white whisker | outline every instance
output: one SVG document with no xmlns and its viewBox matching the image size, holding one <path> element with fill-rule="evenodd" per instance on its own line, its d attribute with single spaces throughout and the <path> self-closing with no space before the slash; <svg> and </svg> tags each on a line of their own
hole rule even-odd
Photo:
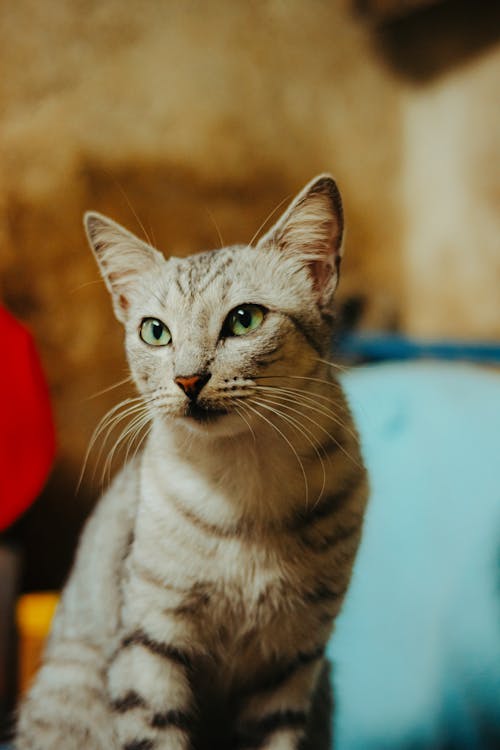
<svg viewBox="0 0 500 750">
<path fill-rule="evenodd" d="M 267 223 L 276 213 L 290 198 L 290 196 L 287 196 L 281 200 L 278 204 L 269 214 L 259 227 L 252 237 L 248 245 L 251 247 L 256 238 Z"/>
<path fill-rule="evenodd" d="M 323 495 L 326 484 L 326 472 L 324 462 L 319 450 L 318 446 L 315 441 L 314 433 L 297 419 L 287 414 L 285 415 L 278 410 L 266 405 L 267 404 L 273 403 L 277 406 L 282 406 L 278 402 L 272 401 L 272 402 L 265 398 L 264 401 L 258 401 L 254 400 L 254 402 L 268 409 L 282 419 L 292 425 L 292 427 L 304 436 L 315 452 L 321 464 L 323 477 L 321 490 L 315 502 L 313 508 L 318 503 Z M 300 414 L 302 413 L 297 410 L 293 410 Z"/>
<path fill-rule="evenodd" d="M 320 363 L 325 364 L 337 370 L 342 373 L 344 373 L 348 372 L 350 368 L 347 367 L 330 361 L 325 359 L 319 358 L 311 358 L 312 360 Z"/>
<path fill-rule="evenodd" d="M 129 376 L 95 393 L 87 398 L 87 400 L 91 400 L 100 396 L 112 390 L 128 383 L 134 382 L 132 378 L 129 374 Z"/>
<path fill-rule="evenodd" d="M 274 374 L 270 375 L 254 376 L 253 380 L 260 380 L 269 378 L 292 379 L 296 379 L 309 381 L 327 385 L 336 388 L 340 391 L 342 391 L 340 384 L 334 381 L 329 380 L 325 379 L 308 376 L 304 376 L 287 374 Z"/>
<path fill-rule="evenodd" d="M 330 417 L 338 426 L 342 428 L 355 440 L 357 439 L 356 432 L 348 425 L 332 410 L 320 403 L 318 405 L 318 399 L 326 400 L 329 403 L 337 405 L 337 402 L 312 391 L 304 389 L 289 388 L 278 386 L 264 386 L 257 385 L 253 387 L 260 391 L 272 392 L 277 395 L 282 393 L 289 397 L 292 402 L 302 402 L 302 404 L 311 410 Z"/>
<path fill-rule="evenodd" d="M 301 470 L 304 481 L 305 489 L 306 507 L 308 506 L 309 494 L 309 488 L 306 473 L 303 464 L 297 451 L 291 442 L 277 426 L 256 408 L 252 406 L 249 402 L 252 399 L 248 399 L 246 402 L 247 407 L 251 409 L 256 414 L 274 429 L 283 439 L 288 445 L 294 454 Z"/>
<path fill-rule="evenodd" d="M 238 415 L 245 423 L 248 427 L 253 437 L 254 443 L 257 443 L 255 432 L 250 424 L 242 412 L 243 412 L 244 408 L 244 404 L 238 404 L 240 405 L 232 404 L 235 410 Z"/>
<path fill-rule="evenodd" d="M 213 224 L 217 232 L 220 244 L 220 249 L 224 249 L 224 241 L 219 227 L 211 211 L 206 207 L 205 206 L 205 210 Z"/>
<path fill-rule="evenodd" d="M 102 432 L 117 417 L 119 422 L 123 415 L 114 416 L 122 407 L 128 407 L 123 414 L 127 416 L 128 408 L 133 408 L 143 401 L 142 397 L 134 397 L 132 398 L 128 398 L 120 402 L 111 408 L 100 420 L 92 434 L 85 454 L 83 463 L 76 489 L 76 494 L 79 491 L 86 469 L 89 457 L 95 443 Z"/>
<path fill-rule="evenodd" d="M 145 413 L 142 411 L 125 427 L 111 449 L 106 459 L 101 476 L 101 481 L 103 485 L 107 474 L 108 478 L 108 483 L 110 479 L 111 469 L 114 457 L 118 448 L 130 435 L 135 436 L 138 430 L 140 429 L 148 423 L 150 419 L 149 413 Z"/>
<path fill-rule="evenodd" d="M 100 434 L 106 429 L 106 432 L 100 446 L 95 465 L 93 475 L 93 479 L 95 476 L 95 469 L 99 464 L 101 460 L 103 452 L 113 431 L 121 421 L 138 414 L 142 412 L 144 408 L 144 404 L 142 402 L 129 407 L 123 412 L 115 416 L 101 427 Z"/>
<path fill-rule="evenodd" d="M 340 449 L 349 460 L 353 461 L 356 465 L 360 466 L 360 464 L 332 434 L 322 426 L 318 422 L 302 412 L 288 405 L 288 403 L 284 403 L 273 401 L 273 403 L 301 415 L 302 416 L 313 424 L 330 438 L 335 445 Z M 302 404 L 306 408 L 311 408 L 306 404 Z M 278 398 L 284 399 L 285 397 L 277 395 Z M 263 398 L 267 398 L 264 395 Z M 292 403 L 297 403 L 296 401 Z"/>
</svg>

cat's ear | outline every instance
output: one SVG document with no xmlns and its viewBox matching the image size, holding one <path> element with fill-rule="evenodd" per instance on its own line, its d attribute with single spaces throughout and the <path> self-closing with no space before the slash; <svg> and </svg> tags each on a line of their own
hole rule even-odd
<svg viewBox="0 0 500 750">
<path fill-rule="evenodd" d="M 320 306 L 325 307 L 330 304 L 338 282 L 342 250 L 343 228 L 343 213 L 340 193 L 331 175 L 320 175 L 311 181 L 294 200 L 276 224 L 259 241 L 257 248 L 273 247 L 288 255 L 294 256 L 307 267 L 311 275 L 315 292 Z"/>
<path fill-rule="evenodd" d="M 107 287 L 111 294 L 116 317 L 122 322 L 126 320 L 132 297 L 139 286 L 141 277 L 148 273 L 158 271 L 165 260 L 160 253 L 118 224 L 110 219 L 96 212 L 86 212 L 84 216 L 84 226 L 90 246 L 96 258 L 101 273 Z"/>
</svg>

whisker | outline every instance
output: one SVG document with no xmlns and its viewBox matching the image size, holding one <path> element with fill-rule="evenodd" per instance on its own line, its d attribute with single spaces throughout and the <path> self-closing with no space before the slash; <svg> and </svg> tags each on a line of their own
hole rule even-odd
<svg viewBox="0 0 500 750">
<path fill-rule="evenodd" d="M 107 457 L 103 469 L 101 477 L 101 481 L 103 485 L 107 474 L 109 484 L 110 479 L 112 463 L 117 450 L 121 443 L 125 441 L 131 434 L 133 435 L 137 434 L 137 430 L 143 427 L 148 422 L 150 418 L 149 414 L 140 413 L 126 426 L 114 444 Z"/>
<path fill-rule="evenodd" d="M 239 406 L 233 403 L 233 407 L 240 418 L 244 421 L 252 435 L 255 445 L 257 441 L 255 433 L 251 425 L 246 418 L 242 412 L 243 412 L 243 406 L 241 403 Z"/>
<path fill-rule="evenodd" d="M 99 436 L 108 425 L 116 419 L 119 421 L 128 414 L 129 409 L 133 409 L 139 405 L 139 402 L 143 401 L 142 397 L 132 397 L 124 400 L 115 405 L 101 418 L 92 434 L 85 454 L 83 464 L 75 492 L 77 495 L 81 485 L 92 449 Z M 124 407 L 127 407 L 123 413 L 118 415 L 115 413 Z"/>
<path fill-rule="evenodd" d="M 145 237 L 148 244 L 153 247 L 151 240 L 143 224 L 133 206 L 125 190 L 116 178 L 114 178 L 117 186 L 125 199 L 129 207 L 140 227 Z"/>
<path fill-rule="evenodd" d="M 256 408 L 252 406 L 249 402 L 251 399 L 246 400 L 246 406 L 250 409 L 262 419 L 276 431 L 288 445 L 294 454 L 301 470 L 304 481 L 305 489 L 305 495 L 306 507 L 308 506 L 309 494 L 309 488 L 306 473 L 303 464 L 297 451 L 291 442 L 277 426 Z"/>
<path fill-rule="evenodd" d="M 132 462 L 136 457 L 144 442 L 148 437 L 151 432 L 152 428 L 152 424 L 150 423 L 148 428 L 144 433 L 137 444 L 132 457 Z"/>
<path fill-rule="evenodd" d="M 156 248 L 156 241 L 154 232 L 150 221 L 148 221 L 148 228 L 154 244 L 152 246 Z"/>
<path fill-rule="evenodd" d="M 69 290 L 69 294 L 73 294 L 88 286 L 98 284 L 104 284 L 104 282 L 102 278 L 98 278 L 100 279 L 90 280 L 92 281 L 83 282 L 77 286 Z"/>
<path fill-rule="evenodd" d="M 267 223 L 283 205 L 285 202 L 289 201 L 291 196 L 289 194 L 279 202 L 277 206 L 273 209 L 259 227 L 248 244 L 251 247 L 256 238 Z"/>
<path fill-rule="evenodd" d="M 344 454 L 344 455 L 352 461 L 358 466 L 361 467 L 359 463 L 345 448 L 333 435 L 316 421 L 307 415 L 294 408 L 290 406 L 286 403 L 274 402 L 273 403 L 296 413 L 302 416 L 313 424 L 329 437 L 337 446 Z M 306 405 L 303 405 L 307 408 L 311 408 Z"/>
<path fill-rule="evenodd" d="M 322 469 L 322 486 L 319 494 L 313 506 L 315 507 L 323 495 L 326 484 L 326 472 L 324 462 L 319 450 L 321 447 L 326 456 L 326 452 L 319 443 L 316 443 L 314 434 L 311 429 L 302 424 L 299 420 L 293 417 L 288 414 L 284 414 L 277 409 L 270 408 L 270 410 L 290 424 L 301 434 L 304 436 L 315 452 L 318 459 L 319 459 Z M 282 404 L 266 399 L 262 402 L 255 402 L 266 408 L 265 403 L 273 403 L 277 406 L 283 406 Z M 292 410 L 303 416 L 302 413 L 297 410 Z"/>
<path fill-rule="evenodd" d="M 145 421 L 140 425 L 137 428 L 133 434 L 127 442 L 124 464 L 128 463 L 130 451 L 133 447 L 136 441 L 136 447 L 134 450 L 134 457 L 136 456 L 138 451 L 137 444 L 137 440 L 139 437 L 139 446 L 141 445 L 144 439 L 144 436 L 141 436 L 141 432 L 145 427 L 149 426 L 152 418 L 149 412 L 145 417 Z M 144 434 L 147 435 L 147 432 Z"/>
<path fill-rule="evenodd" d="M 139 414 L 144 408 L 144 403 L 139 403 L 129 407 L 124 411 L 116 415 L 103 424 L 96 436 L 96 440 L 106 429 L 106 433 L 100 447 L 97 457 L 95 466 L 97 467 L 101 460 L 104 449 L 106 447 L 109 437 L 120 422 L 129 417 Z M 95 476 L 95 468 L 94 470 L 93 477 Z"/>
<path fill-rule="evenodd" d="M 286 374 L 274 374 L 270 375 L 254 376 L 253 379 L 256 380 L 260 380 L 269 378 L 292 379 L 296 379 L 310 381 L 328 385 L 328 386 L 336 388 L 340 391 L 342 391 L 340 384 L 334 381 L 309 376 L 305 376 Z"/>
<path fill-rule="evenodd" d="M 353 429 L 347 424 L 332 410 L 322 404 L 317 402 L 317 398 L 322 398 L 330 403 L 336 403 L 335 401 L 316 393 L 312 396 L 312 392 L 304 389 L 284 388 L 277 386 L 263 386 L 257 385 L 253 387 L 259 391 L 273 392 L 277 396 L 283 393 L 289 398 L 291 402 L 301 402 L 307 408 L 320 414 L 327 415 L 340 427 L 345 430 L 354 440 L 357 440 L 357 436 Z M 320 410 L 319 406 L 323 406 Z"/>
<path fill-rule="evenodd" d="M 128 462 L 129 452 L 133 445 L 134 441 L 139 434 L 142 429 L 142 426 L 139 426 L 136 431 L 133 437 L 127 441 L 127 447 L 124 462 L 126 463 Z M 144 426 L 152 421 L 152 416 L 148 408 L 148 404 L 145 404 L 145 410 L 144 408 L 143 418 Z M 135 419 L 135 423 L 140 421 L 140 412 Z"/>
<path fill-rule="evenodd" d="M 337 443 L 334 437 L 318 422 L 306 414 L 290 405 L 289 407 L 289 402 L 296 404 L 298 403 L 282 396 L 277 396 L 280 400 L 271 399 L 267 395 L 263 395 L 262 400 L 266 403 L 273 404 L 278 407 L 286 408 L 294 413 L 307 420 L 330 438 L 333 442 Z M 307 429 L 314 438 L 316 442 L 315 442 L 323 451 L 325 458 L 329 458 L 325 448 L 321 444 L 314 435 L 313 431 L 304 425 L 300 425 L 305 429 Z M 309 406 L 304 405 L 306 409 Z"/>
<path fill-rule="evenodd" d="M 212 212 L 206 207 L 205 206 L 205 210 L 213 224 L 217 232 L 220 244 L 220 249 L 224 249 L 224 243 L 222 235 L 218 225 Z"/>
<path fill-rule="evenodd" d="M 320 358 L 309 358 L 313 361 L 328 365 L 328 366 L 333 368 L 341 372 L 341 373 L 345 373 L 349 371 L 350 368 L 328 360 Z"/>
<path fill-rule="evenodd" d="M 88 396 L 86 400 L 91 400 L 96 398 L 116 388 L 129 383 L 134 382 L 130 374 L 127 377 L 97 392 L 90 396 Z"/>
</svg>

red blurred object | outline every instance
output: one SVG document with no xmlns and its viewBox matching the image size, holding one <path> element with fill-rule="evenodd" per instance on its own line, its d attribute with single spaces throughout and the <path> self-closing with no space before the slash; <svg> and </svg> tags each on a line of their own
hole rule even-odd
<svg viewBox="0 0 500 750">
<path fill-rule="evenodd" d="M 55 455 L 55 434 L 48 389 L 37 352 L 31 335 L 17 320 L 0 306 L 0 340 L 1 344 L 0 373 L 0 531 L 6 529 L 37 497 L 44 485 Z"/>
</svg>

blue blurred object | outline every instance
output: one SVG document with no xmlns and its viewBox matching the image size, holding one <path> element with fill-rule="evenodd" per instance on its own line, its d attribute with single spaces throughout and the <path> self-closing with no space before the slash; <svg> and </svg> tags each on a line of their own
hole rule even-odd
<svg viewBox="0 0 500 750">
<path fill-rule="evenodd" d="M 488 342 L 464 342 L 445 340 L 421 340 L 411 339 L 398 334 L 378 333 L 357 333 L 344 335 L 334 345 L 335 350 L 341 355 L 363 361 L 402 360 L 428 358 L 450 360 L 466 360 L 481 363 L 500 363 L 500 344 Z"/>
<path fill-rule="evenodd" d="M 500 748 L 500 375 L 470 366 L 421 362 L 366 366 L 349 372 L 343 379 L 361 434 L 365 457 L 371 477 L 372 494 L 362 543 L 348 597 L 328 653 L 333 660 L 336 697 L 335 750 L 371 750 L 456 748 Z"/>
</svg>

